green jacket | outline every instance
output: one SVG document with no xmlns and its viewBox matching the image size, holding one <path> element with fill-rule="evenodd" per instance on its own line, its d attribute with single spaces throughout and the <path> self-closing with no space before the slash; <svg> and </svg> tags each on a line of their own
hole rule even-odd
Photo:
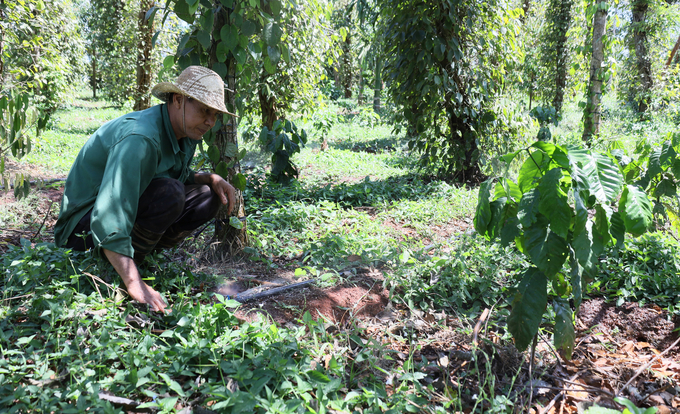
<svg viewBox="0 0 680 414">
<path fill-rule="evenodd" d="M 134 254 L 130 235 L 137 214 L 138 200 L 153 178 L 164 177 L 176 179 L 187 184 L 194 183 L 194 172 L 189 168 L 197 143 L 187 138 L 177 140 L 170 122 L 167 105 L 163 104 L 141 111 L 130 113 L 104 124 L 92 135 L 81 149 L 67 177 L 59 218 L 55 226 L 55 241 L 58 246 L 64 245 L 80 219 L 92 208 L 91 227 L 96 254 L 102 248 L 130 257 Z"/>
</svg>

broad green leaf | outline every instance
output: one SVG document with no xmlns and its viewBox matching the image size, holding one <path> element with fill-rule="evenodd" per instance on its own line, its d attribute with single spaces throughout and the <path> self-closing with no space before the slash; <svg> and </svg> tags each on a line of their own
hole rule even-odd
<svg viewBox="0 0 680 414">
<path fill-rule="evenodd" d="M 271 8 L 274 17 L 276 17 L 280 14 L 282 7 L 280 0 L 269 0 L 269 4 Z"/>
<path fill-rule="evenodd" d="M 667 178 L 664 178 L 659 182 L 654 190 L 653 196 L 657 198 L 664 196 L 674 197 L 677 193 L 676 185 L 674 181 Z"/>
<path fill-rule="evenodd" d="M 512 153 L 506 154 L 500 157 L 500 159 L 504 161 L 506 164 L 510 164 L 521 150 L 519 150 Z"/>
<path fill-rule="evenodd" d="M 525 193 L 531 189 L 536 187 L 538 180 L 544 173 L 544 171 L 547 166 L 547 156 L 544 152 L 537 150 L 530 154 L 530 155 L 525 161 L 520 169 L 518 177 L 517 183 L 522 193 Z"/>
<path fill-rule="evenodd" d="M 241 191 L 245 191 L 246 185 L 246 178 L 242 173 L 238 173 L 233 177 L 232 182 L 235 188 L 239 189 Z"/>
<path fill-rule="evenodd" d="M 588 211 L 586 207 L 581 193 L 577 191 L 575 187 L 572 187 L 572 194 L 574 199 L 575 213 L 575 218 L 573 230 L 573 237 L 577 237 L 585 228 L 586 223 L 588 220 Z"/>
<path fill-rule="evenodd" d="M 278 47 L 276 46 L 267 46 L 267 54 L 271 60 L 273 64 L 274 64 L 278 63 L 281 57 L 281 53 Z"/>
<path fill-rule="evenodd" d="M 235 216 L 230 216 L 229 222 L 230 226 L 239 230 L 242 230 L 243 228 L 243 224 L 239 218 Z"/>
<path fill-rule="evenodd" d="M 220 38 L 222 42 L 225 46 L 228 51 L 233 51 L 238 44 L 238 40 L 239 38 L 237 28 L 233 26 L 229 25 L 224 25 L 220 31 Z"/>
<path fill-rule="evenodd" d="M 229 158 L 235 158 L 238 154 L 238 145 L 234 143 L 230 142 L 226 144 L 225 151 L 225 156 Z"/>
<path fill-rule="evenodd" d="M 608 156 L 598 153 L 587 155 L 587 162 L 581 164 L 582 170 L 588 181 L 590 193 L 595 196 L 600 203 L 609 203 L 617 198 L 623 185 L 623 178 L 618 168 Z M 572 155 L 570 151 L 569 155 Z"/>
<path fill-rule="evenodd" d="M 280 26 L 276 23 L 272 22 L 268 22 L 264 27 L 263 36 L 264 42 L 265 40 L 266 45 L 273 46 L 277 45 L 279 43 L 282 33 Z"/>
<path fill-rule="evenodd" d="M 613 212 L 611 208 L 606 205 L 598 204 L 595 209 L 594 224 L 595 222 L 594 230 L 594 234 L 597 234 L 601 236 L 603 245 L 607 245 L 611 240 L 610 230 L 611 222 L 611 217 Z"/>
<path fill-rule="evenodd" d="M 481 184 L 478 195 L 478 201 L 474 222 L 475 229 L 480 235 L 487 236 L 487 229 L 491 219 L 491 214 L 489 198 L 491 185 L 493 184 L 493 180 L 489 179 Z"/>
<path fill-rule="evenodd" d="M 525 248 L 534 265 L 544 273 L 547 277 L 551 277 L 563 268 L 562 267 L 567 257 L 568 247 L 566 240 L 548 229 L 548 219 L 539 214 L 537 221 L 528 228 L 525 228 L 524 237 Z"/>
<path fill-rule="evenodd" d="M 197 38 L 199 42 L 204 49 L 207 50 L 210 48 L 211 42 L 210 34 L 204 30 L 200 30 L 197 34 Z"/>
<path fill-rule="evenodd" d="M 216 173 L 226 180 L 228 180 L 229 170 L 228 172 L 228 167 L 226 162 L 222 161 L 217 165 L 215 169 L 215 173 Z"/>
<path fill-rule="evenodd" d="M 539 208 L 540 213 L 549 218 L 551 230 L 561 237 L 566 240 L 571 222 L 573 212 L 568 202 L 566 194 L 560 189 L 560 181 L 562 177 L 562 169 L 558 167 L 552 169 L 545 174 L 541 179 L 537 189 L 540 195 Z"/>
<path fill-rule="evenodd" d="M 660 166 L 665 170 L 668 168 L 677 157 L 678 154 L 676 153 L 670 140 L 667 140 L 662 144 L 659 159 Z"/>
<path fill-rule="evenodd" d="M 623 193 L 619 202 L 619 211 L 623 218 L 626 230 L 628 232 L 635 236 L 640 236 L 650 227 L 653 218 L 652 213 L 652 206 L 644 191 L 633 185 L 627 185 L 624 189 Z"/>
<path fill-rule="evenodd" d="M 216 56 L 219 62 L 225 62 L 227 58 L 228 50 L 224 42 L 220 41 L 217 45 L 216 50 Z"/>
<path fill-rule="evenodd" d="M 524 229 L 532 225 L 536 220 L 537 215 L 539 211 L 540 194 L 537 189 L 534 188 L 525 193 L 521 199 L 518 208 L 518 218 Z"/>
<path fill-rule="evenodd" d="M 554 301 L 553 305 L 555 312 L 555 321 L 554 344 L 557 349 L 562 351 L 562 354 L 566 360 L 571 360 L 572 355 L 575 343 L 575 333 L 573 321 L 573 314 L 568 302 L 568 301 L 559 298 Z"/>
<path fill-rule="evenodd" d="M 157 374 L 165 381 L 167 386 L 172 390 L 176 392 L 179 396 L 184 397 L 186 395 L 181 386 L 177 382 L 170 378 L 168 374 L 162 373 Z"/>
<path fill-rule="evenodd" d="M 208 146 L 207 154 L 209 158 L 213 164 L 217 164 L 220 160 L 220 152 L 217 146 L 213 145 L 209 147 Z"/>
<path fill-rule="evenodd" d="M 601 235 L 593 231 L 593 221 L 587 221 L 584 227 L 584 229 L 575 236 L 572 242 L 572 246 L 575 256 L 582 267 L 588 268 L 595 265 L 599 256 L 604 249 Z"/>
<path fill-rule="evenodd" d="M 582 267 L 575 258 L 572 253 L 570 256 L 570 260 L 571 274 L 570 272 L 571 280 L 572 291 L 574 302 L 575 312 L 578 313 L 582 300 L 582 282 L 581 284 L 583 268 Z"/>
<path fill-rule="evenodd" d="M 241 26 L 241 34 L 244 36 L 249 37 L 256 33 L 256 24 L 250 20 L 245 20 Z"/>
<path fill-rule="evenodd" d="M 525 273 L 518 287 L 518 290 L 513 299 L 512 305 L 512 310 L 507 320 L 508 328 L 515 340 L 515 346 L 520 351 L 524 351 L 532 341 L 533 337 L 537 334 L 540 323 L 547 304 L 547 280 L 545 274 L 535 267 L 530 267 Z"/>
<path fill-rule="evenodd" d="M 307 372 L 307 374 L 310 378 L 311 379 L 317 382 L 324 383 L 329 383 L 330 381 L 329 377 L 319 371 L 315 370 L 311 370 Z"/>
<path fill-rule="evenodd" d="M 264 67 L 266 71 L 270 74 L 274 74 L 276 71 L 276 67 L 271 60 L 269 56 L 266 56 L 264 60 Z"/>
<path fill-rule="evenodd" d="M 502 228 L 501 231 L 501 239 L 500 241 L 503 246 L 507 246 L 521 234 L 521 231 L 519 227 L 519 220 L 515 217 L 510 217 Z"/>
<path fill-rule="evenodd" d="M 175 62 L 175 57 L 172 55 L 171 55 L 164 58 L 163 63 L 164 68 L 167 70 L 171 69 L 174 66 Z"/>
<path fill-rule="evenodd" d="M 617 211 L 612 213 L 610 220 L 610 229 L 609 227 L 610 234 L 616 241 L 616 246 L 621 247 L 624 241 L 626 229 L 625 228 L 625 224 L 620 212 Z"/>
<path fill-rule="evenodd" d="M 505 197 L 503 197 L 490 202 L 491 220 L 487 228 L 487 233 L 490 239 L 493 240 L 500 236 L 503 229 L 508 219 L 516 217 L 517 211 L 516 204 Z"/>
<path fill-rule="evenodd" d="M 522 198 L 522 194 L 519 188 L 519 186 L 512 181 L 505 178 L 501 178 L 496 184 L 495 186 L 493 199 L 497 199 L 502 197 L 506 197 L 512 200 L 517 203 Z"/>
<path fill-rule="evenodd" d="M 564 149 L 561 147 L 551 143 L 543 141 L 537 141 L 531 146 L 545 152 L 550 158 L 554 166 L 558 166 L 565 169 L 569 168 L 570 161 Z"/>
</svg>

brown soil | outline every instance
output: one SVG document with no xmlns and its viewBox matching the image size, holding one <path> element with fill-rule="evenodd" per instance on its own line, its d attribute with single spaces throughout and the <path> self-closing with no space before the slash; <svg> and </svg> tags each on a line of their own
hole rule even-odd
<svg viewBox="0 0 680 414">
<path fill-rule="evenodd" d="M 491 372 L 496 378 L 497 392 L 506 387 L 519 368 L 523 367 L 513 385 L 517 404 L 528 404 L 528 387 L 532 384 L 526 368 L 527 353 L 521 354 L 503 340 L 504 330 L 502 323 L 486 321 L 480 325 L 476 348 L 468 327 L 459 318 L 443 313 L 423 313 L 390 303 L 389 292 L 384 288 L 382 270 L 361 266 L 355 257 L 348 257 L 349 267 L 326 287 L 309 286 L 243 304 L 236 315 L 245 320 L 267 317 L 281 325 L 297 325 L 307 311 L 314 318 L 324 318 L 330 329 L 341 330 L 351 327 L 364 341 L 376 341 L 384 354 L 392 356 L 378 362 L 385 368 L 402 363 L 410 356 L 421 364 L 419 369 L 428 375 L 423 381 L 442 394 L 449 389 L 476 390 L 485 373 L 471 375 L 473 367 L 481 367 L 478 372 Z M 656 406 L 660 413 L 680 413 L 680 347 L 676 343 L 680 318 L 673 319 L 662 309 L 654 305 L 640 306 L 633 302 L 617 307 L 598 298 L 583 302 L 577 318 L 577 339 L 572 361 L 557 359 L 551 344 L 539 341 L 533 379 L 535 394 L 532 400 L 547 408 L 546 413 L 576 413 L 596 400 L 599 405 L 622 409 L 611 401 L 614 394 L 628 398 L 638 406 Z M 18 244 L 21 236 L 35 241 L 49 240 L 56 216 L 54 204 L 58 206 L 64 188 L 51 188 L 37 191 L 41 200 L 37 211 L 26 212 L 24 223 L 32 223 L 22 228 L 0 229 L 0 252 L 9 244 Z M 272 272 L 253 262 L 231 263 L 231 278 L 216 290 L 234 296 L 262 282 L 285 284 L 301 281 L 293 276 L 291 260 L 277 259 L 278 269 Z M 450 222 L 433 230 L 439 237 L 446 237 L 463 232 L 471 226 L 468 220 Z M 14 201 L 11 193 L 0 194 L 0 208 L 12 208 Z M 408 235 L 412 231 L 392 221 L 384 223 Z M 475 404 L 466 394 L 461 396 L 466 403 Z M 273 286 L 266 283 L 260 289 Z M 44 229 L 36 236 L 39 226 Z"/>
</svg>

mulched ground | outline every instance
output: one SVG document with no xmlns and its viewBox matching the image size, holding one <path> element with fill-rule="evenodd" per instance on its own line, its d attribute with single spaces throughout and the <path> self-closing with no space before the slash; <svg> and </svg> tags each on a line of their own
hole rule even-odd
<svg viewBox="0 0 680 414">
<path fill-rule="evenodd" d="M 420 370 L 428 375 L 424 378 L 442 398 L 459 389 L 475 390 L 485 374 L 467 375 L 472 367 L 491 367 L 478 370 L 494 375 L 497 389 L 508 389 L 515 373 L 522 367 L 514 381 L 510 397 L 527 406 L 530 394 L 527 390 L 533 388 L 532 401 L 540 403 L 546 413 L 578 413 L 594 402 L 606 407 L 621 408 L 611 401 L 614 395 L 624 396 L 639 406 L 656 406 L 660 414 L 680 412 L 680 347 L 677 343 L 680 318 L 673 319 L 656 305 L 640 306 L 633 302 L 616 306 L 599 298 L 584 301 L 577 318 L 577 340 L 572 361 L 566 362 L 559 358 L 547 341 L 539 341 L 535 360 L 533 380 L 529 377 L 526 354 L 521 354 L 500 340 L 504 333 L 502 324 L 490 324 L 488 319 L 480 322 L 472 335 L 461 333 L 473 330 L 454 315 L 413 311 L 390 303 L 388 291 L 383 287 L 382 269 L 369 268 L 357 263 L 342 272 L 336 285 L 323 288 L 309 286 L 244 304 L 236 314 L 245 321 L 265 316 L 282 325 L 297 324 L 307 310 L 314 318 L 323 317 L 330 329 L 341 331 L 350 326 L 363 337 L 360 347 L 379 342 L 381 351 L 392 356 L 377 362 L 386 368 L 402 363 L 412 354 L 414 361 L 427 361 Z M 49 188 L 37 192 L 43 199 L 38 208 L 25 216 L 26 228 L 0 228 L 0 252 L 9 244 L 18 244 L 21 237 L 36 241 L 49 240 L 56 219 L 52 203 L 59 203 L 63 188 Z M 255 263 L 244 262 L 230 267 L 236 277 L 215 289 L 225 294 L 236 295 L 257 285 L 256 281 L 284 284 L 298 281 L 288 267 L 281 265 L 277 271 L 264 270 Z M 464 231 L 469 227 L 468 221 L 457 221 L 441 227 L 442 236 Z M 0 208 L 12 208 L 14 201 L 12 194 L 5 193 L 0 196 Z M 473 405 L 472 393 L 462 393 L 461 397 L 466 404 Z M 519 403 L 515 412 L 524 412 Z"/>
</svg>

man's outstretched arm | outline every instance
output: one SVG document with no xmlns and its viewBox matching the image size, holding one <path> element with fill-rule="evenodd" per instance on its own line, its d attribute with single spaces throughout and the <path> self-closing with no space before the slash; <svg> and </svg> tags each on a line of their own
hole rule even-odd
<svg viewBox="0 0 680 414">
<path fill-rule="evenodd" d="M 129 295 L 134 299 L 141 303 L 145 303 L 151 306 L 153 311 L 164 312 L 167 305 L 161 297 L 159 293 L 142 281 L 137 268 L 132 258 L 106 249 L 102 249 L 108 259 L 122 279 L 127 289 Z"/>
</svg>

